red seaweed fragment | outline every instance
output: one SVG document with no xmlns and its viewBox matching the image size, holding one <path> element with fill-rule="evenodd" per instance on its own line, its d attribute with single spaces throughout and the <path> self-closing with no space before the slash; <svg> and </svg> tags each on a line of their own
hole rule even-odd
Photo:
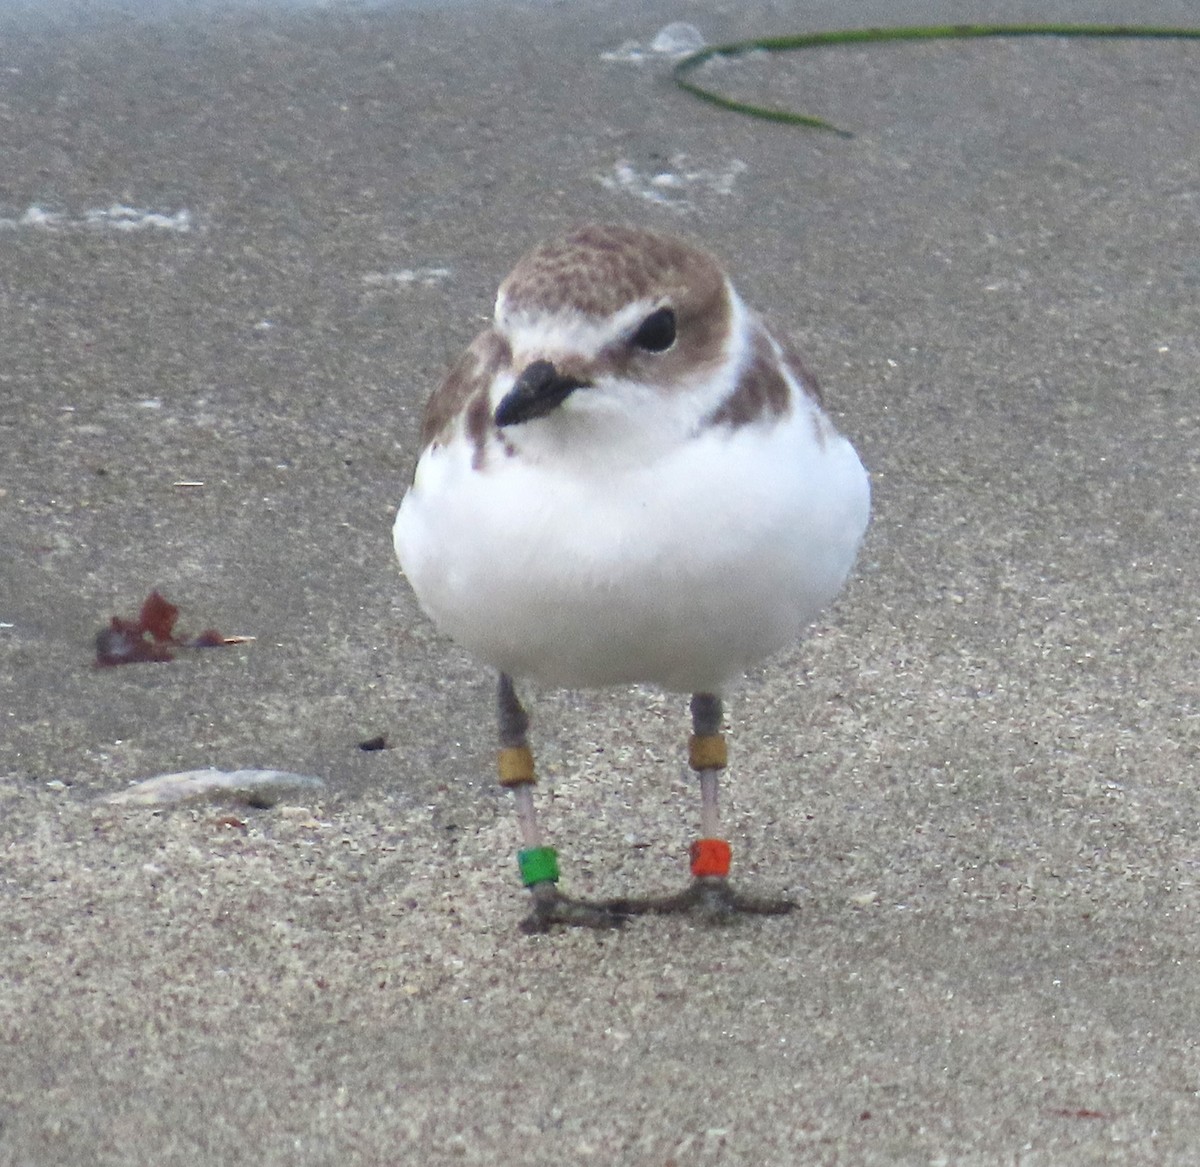
<svg viewBox="0 0 1200 1167">
<path fill-rule="evenodd" d="M 95 637 L 96 660 L 95 667 L 109 667 L 129 663 L 160 663 L 173 661 L 175 649 L 203 648 L 250 642 L 254 637 L 240 636 L 226 637 L 214 628 L 207 629 L 192 639 L 186 640 L 175 636 L 173 631 L 180 610 L 156 590 L 151 592 L 143 603 L 136 619 L 113 616 L 108 627 L 100 630 Z"/>
<path fill-rule="evenodd" d="M 148 662 L 169 662 L 175 658 L 166 645 L 147 638 L 146 631 L 138 621 L 133 621 L 113 616 L 109 627 L 101 630 L 95 637 L 96 659 L 95 664 L 100 667 L 109 667 L 127 663 Z"/>
<path fill-rule="evenodd" d="M 138 619 L 139 626 L 159 643 L 173 642 L 173 629 L 180 610 L 164 598 L 156 589 L 151 592 L 141 606 Z"/>
</svg>

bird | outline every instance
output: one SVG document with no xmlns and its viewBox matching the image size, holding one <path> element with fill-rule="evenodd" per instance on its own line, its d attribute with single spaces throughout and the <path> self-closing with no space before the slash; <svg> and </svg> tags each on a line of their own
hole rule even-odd
<svg viewBox="0 0 1200 1167">
<path fill-rule="evenodd" d="M 478 334 L 426 402 L 416 469 L 396 515 L 392 541 L 403 573 L 432 624 L 497 673 L 498 781 L 513 792 L 521 838 L 517 864 L 532 905 L 521 929 L 541 933 L 558 925 L 610 928 L 647 912 L 686 912 L 714 922 L 745 914 L 783 914 L 795 906 L 791 900 L 743 894 L 728 882 L 732 849 L 719 828 L 719 779 L 728 762 L 722 701 L 743 672 L 795 642 L 844 586 L 853 566 L 870 517 L 870 482 L 859 456 L 826 413 L 819 384 L 796 353 L 743 301 L 717 259 L 697 242 L 638 226 L 587 223 L 534 247 L 499 285 L 491 324 Z M 548 843 L 536 813 L 528 714 L 517 692 L 518 682 L 573 690 L 644 684 L 690 697 L 689 763 L 700 787 L 700 836 L 690 845 L 691 882 L 673 895 L 588 901 L 562 892 L 557 849 Z"/>
</svg>

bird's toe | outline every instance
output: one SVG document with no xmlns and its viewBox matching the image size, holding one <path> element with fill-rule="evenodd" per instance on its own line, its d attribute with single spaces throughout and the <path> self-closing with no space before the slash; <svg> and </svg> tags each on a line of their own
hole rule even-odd
<svg viewBox="0 0 1200 1167">
<path fill-rule="evenodd" d="M 532 886 L 533 910 L 520 924 L 521 931 L 527 934 L 535 934 L 548 931 L 555 925 L 590 928 L 600 930 L 621 927 L 630 913 L 621 911 L 617 902 L 593 902 L 565 896 L 551 882 Z"/>
</svg>

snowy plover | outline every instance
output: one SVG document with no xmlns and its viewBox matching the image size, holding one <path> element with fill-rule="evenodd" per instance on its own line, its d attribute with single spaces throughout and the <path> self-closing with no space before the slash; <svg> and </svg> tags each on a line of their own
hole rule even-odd
<svg viewBox="0 0 1200 1167">
<path fill-rule="evenodd" d="M 641 229 L 589 225 L 531 251 L 500 285 L 492 326 L 480 333 L 427 403 L 416 475 L 395 519 L 394 548 L 422 607 L 440 629 L 499 671 L 499 782 L 514 789 L 523 843 L 518 866 L 534 900 L 528 931 L 563 922 L 606 927 L 635 912 L 698 909 L 703 915 L 786 911 L 792 904 L 737 895 L 727 885 L 730 851 L 718 828 L 717 776 L 726 761 L 720 693 L 748 667 L 795 641 L 844 584 L 869 519 L 869 483 L 855 450 L 824 414 L 816 380 L 744 303 L 711 255 L 686 242 Z M 702 832 L 691 848 L 693 882 L 683 894 L 657 899 L 586 902 L 559 893 L 556 851 L 544 842 L 532 804 L 533 762 L 514 678 L 573 688 L 648 682 L 691 697 L 690 765 L 700 775 Z"/>
</svg>

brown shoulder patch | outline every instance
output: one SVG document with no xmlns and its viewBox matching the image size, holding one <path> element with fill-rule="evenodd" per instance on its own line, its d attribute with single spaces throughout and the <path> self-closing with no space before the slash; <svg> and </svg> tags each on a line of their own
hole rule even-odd
<svg viewBox="0 0 1200 1167">
<path fill-rule="evenodd" d="M 823 391 L 817 378 L 807 367 L 795 349 L 789 344 L 782 345 L 784 362 L 789 370 L 808 396 L 814 400 L 818 405 L 824 405 L 824 398 Z"/>
<path fill-rule="evenodd" d="M 492 328 L 480 333 L 451 368 L 442 383 L 428 399 L 424 414 L 421 435 L 422 447 L 437 443 L 451 429 L 469 401 L 482 398 L 486 409 L 488 388 L 495 374 L 511 362 L 511 350 L 506 340 Z M 483 439 L 479 433 L 478 409 L 474 404 L 467 421 L 471 437 L 477 444 Z"/>
<path fill-rule="evenodd" d="M 763 419 L 777 418 L 786 414 L 791 407 L 791 388 L 780 367 L 780 361 L 765 330 L 759 327 L 755 331 L 749 358 L 739 374 L 736 385 L 729 395 L 708 418 L 707 425 L 725 425 L 735 429 Z"/>
</svg>

